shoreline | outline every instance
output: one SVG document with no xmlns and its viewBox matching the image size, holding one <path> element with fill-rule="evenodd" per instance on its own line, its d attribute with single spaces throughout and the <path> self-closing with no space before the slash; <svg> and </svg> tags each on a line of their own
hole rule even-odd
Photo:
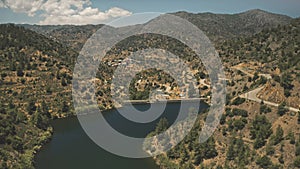
<svg viewBox="0 0 300 169">
<path fill-rule="evenodd" d="M 145 104 L 151 104 L 170 103 L 177 103 L 182 101 L 187 102 L 194 102 L 198 101 L 203 102 L 207 104 L 207 103 L 202 100 L 209 100 L 207 99 L 199 98 L 195 98 L 193 99 L 178 99 L 160 100 L 156 100 L 155 102 L 147 100 L 136 100 L 138 101 L 131 100 L 126 104 L 122 105 L 119 107 L 110 107 L 100 111 L 102 112 L 100 113 L 106 113 L 111 110 L 119 108 L 122 108 L 123 106 L 131 103 L 132 105 Z M 54 128 L 50 123 L 49 128 L 49 130 L 46 130 L 45 133 L 47 132 L 49 133 L 48 137 L 44 140 L 43 144 L 39 145 L 37 145 L 31 150 L 33 157 L 32 163 L 34 167 L 35 168 L 36 168 L 35 163 L 36 165 L 36 158 L 37 154 L 41 151 L 43 147 L 51 141 L 54 133 Z M 55 118 L 49 120 L 51 120 L 52 121 L 69 118 L 74 118 L 78 116 L 83 116 L 88 114 L 77 114 L 74 112 L 71 113 L 63 116 L 55 116 Z M 88 106 L 83 108 L 85 111 L 96 106 Z M 153 158 L 155 162 L 156 164 L 156 162 L 155 158 Z"/>
</svg>

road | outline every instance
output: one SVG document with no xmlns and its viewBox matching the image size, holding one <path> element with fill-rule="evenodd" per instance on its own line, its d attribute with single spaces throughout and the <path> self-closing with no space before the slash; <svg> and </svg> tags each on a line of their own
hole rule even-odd
<svg viewBox="0 0 300 169">
<path fill-rule="evenodd" d="M 260 87 L 248 92 L 248 93 L 241 94 L 240 97 L 249 100 L 261 103 L 262 101 L 261 99 L 258 98 L 257 95 L 264 87 L 262 87 L 264 86 Z M 279 106 L 279 104 L 272 102 L 266 101 L 264 101 L 263 100 L 264 104 L 277 107 Z M 286 106 L 286 108 L 290 110 L 291 111 L 295 112 L 299 112 L 300 110 L 295 108 Z"/>
</svg>

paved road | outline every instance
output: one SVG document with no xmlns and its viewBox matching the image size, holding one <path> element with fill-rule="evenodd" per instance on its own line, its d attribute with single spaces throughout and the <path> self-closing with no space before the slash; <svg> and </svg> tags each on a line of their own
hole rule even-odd
<svg viewBox="0 0 300 169">
<path fill-rule="evenodd" d="M 260 87 L 248 92 L 249 93 L 241 94 L 240 97 L 243 98 L 253 101 L 261 103 L 262 102 L 262 100 L 257 97 L 257 94 L 265 87 L 262 87 L 264 86 Z M 266 101 L 264 101 L 263 100 L 264 104 L 277 107 L 279 106 L 279 104 L 272 102 Z M 291 111 L 295 112 L 299 112 L 299 109 L 298 109 L 291 107 L 287 107 L 289 106 L 285 107 Z"/>
</svg>

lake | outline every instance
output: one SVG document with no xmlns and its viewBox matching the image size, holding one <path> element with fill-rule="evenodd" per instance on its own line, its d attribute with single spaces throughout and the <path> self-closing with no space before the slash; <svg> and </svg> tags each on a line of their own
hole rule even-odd
<svg viewBox="0 0 300 169">
<path fill-rule="evenodd" d="M 110 153 L 101 148 L 92 141 L 85 133 L 76 117 L 71 117 L 69 118 L 55 120 L 51 123 L 54 129 L 54 133 L 51 141 L 45 145 L 43 147 L 40 152 L 36 155 L 35 164 L 36 168 L 41 169 L 81 169 L 85 168 L 110 169 L 159 169 L 152 158 L 136 159 L 125 158 Z M 102 113 L 104 114 L 105 118 L 113 128 L 120 132 L 129 135 L 127 136 L 144 137 L 150 132 L 154 130 L 157 123 L 160 120 L 158 119 L 150 123 L 143 124 L 131 122 L 119 114 L 117 110 L 113 109 Z M 170 123 L 174 122 L 177 116 L 180 106 L 184 106 L 184 110 L 188 111 L 191 103 L 186 103 L 182 104 L 178 103 L 167 103 L 166 109 L 161 116 L 167 118 Z M 150 104 L 137 104 L 139 105 L 134 105 L 136 109 L 144 111 L 150 108 Z M 207 104 L 201 103 L 200 112 L 208 108 Z M 155 104 L 151 107 L 155 112 Z"/>
</svg>

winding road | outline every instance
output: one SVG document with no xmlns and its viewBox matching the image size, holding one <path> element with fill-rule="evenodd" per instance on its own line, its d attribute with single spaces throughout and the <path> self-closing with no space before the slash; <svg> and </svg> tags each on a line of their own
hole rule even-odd
<svg viewBox="0 0 300 169">
<path fill-rule="evenodd" d="M 260 87 L 246 93 L 240 95 L 239 97 L 244 98 L 248 100 L 249 100 L 261 103 L 262 101 L 262 99 L 259 99 L 257 96 L 257 94 L 265 87 L 263 86 Z M 277 107 L 280 105 L 276 103 L 263 100 L 264 104 Z M 290 110 L 291 111 L 295 112 L 299 112 L 300 110 L 295 108 L 286 106 L 286 108 Z"/>
</svg>

